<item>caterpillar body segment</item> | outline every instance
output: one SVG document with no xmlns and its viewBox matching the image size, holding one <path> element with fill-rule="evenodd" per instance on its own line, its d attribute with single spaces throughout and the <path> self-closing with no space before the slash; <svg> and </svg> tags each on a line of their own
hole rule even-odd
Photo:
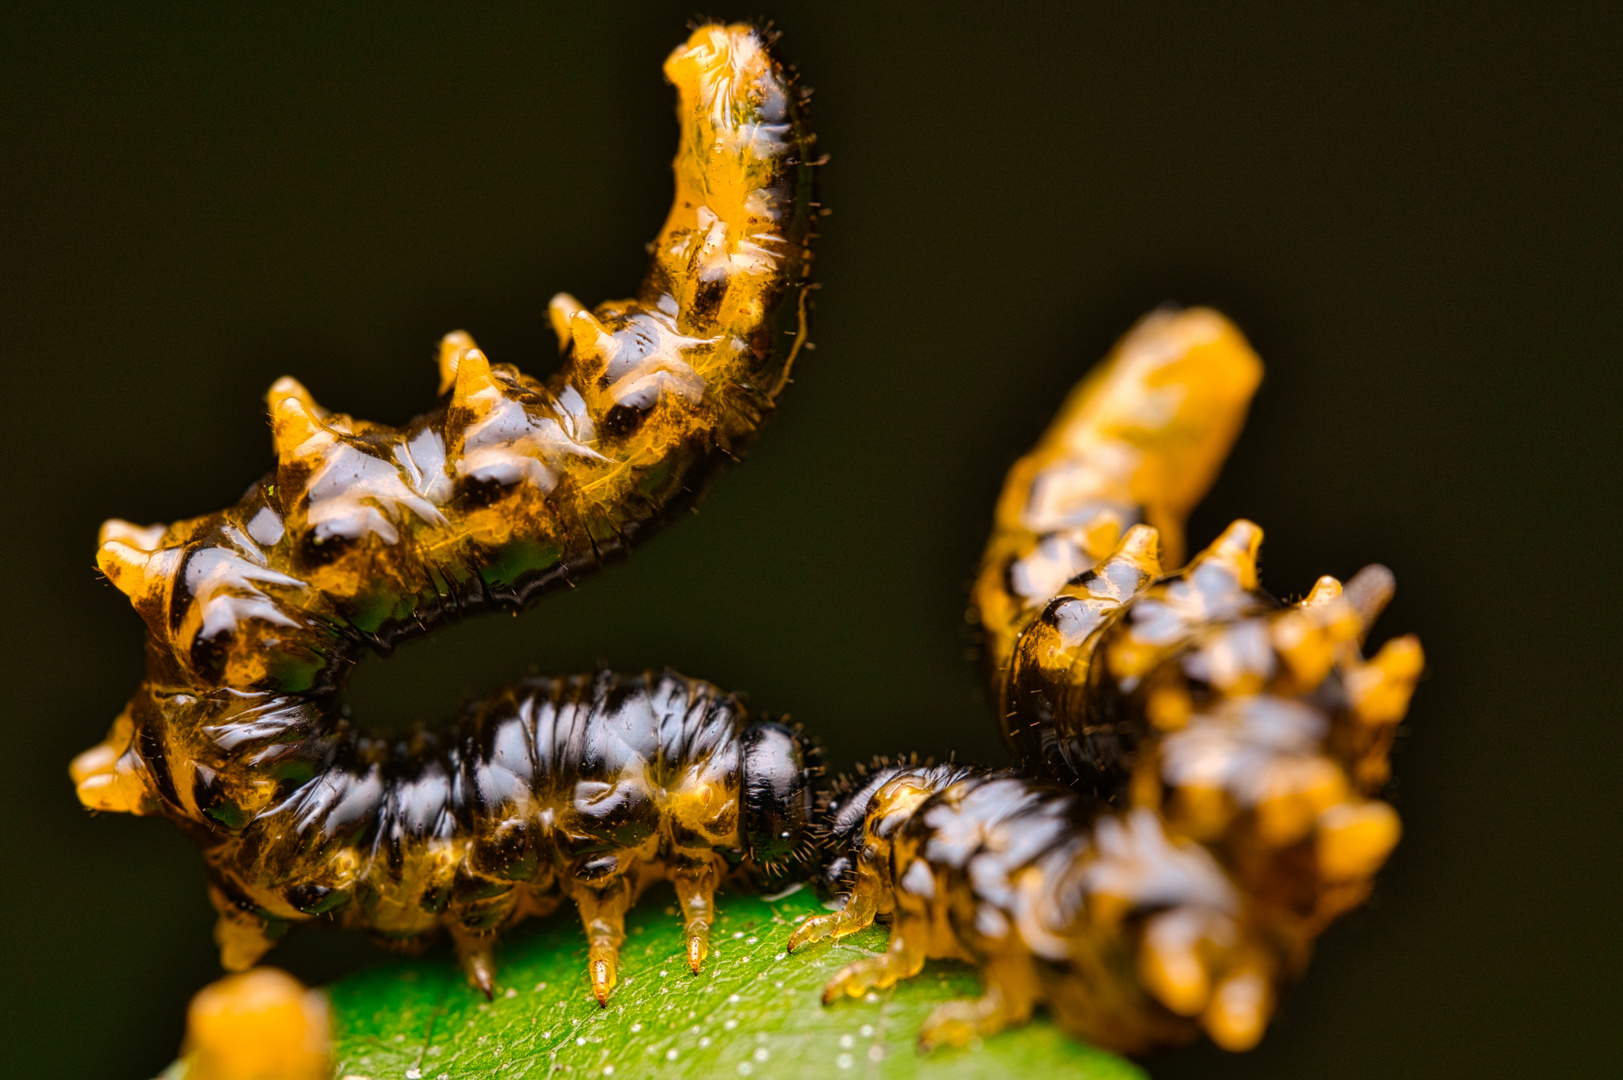
<svg viewBox="0 0 1623 1080">
<path fill-rule="evenodd" d="M 363 737 L 343 715 L 341 692 L 363 650 L 387 651 L 437 624 L 492 607 L 516 609 L 624 554 L 693 501 L 750 442 L 774 407 L 804 340 L 816 202 L 806 95 L 754 27 L 703 25 L 664 64 L 678 95 L 679 139 L 672 210 L 653 245 L 650 269 L 636 297 L 588 308 L 562 293 L 548 307 L 562 350 L 558 371 L 543 380 L 491 359 L 460 330 L 440 343 L 438 407 L 397 429 L 324 409 L 296 379 L 278 379 L 267 396 L 277 466 L 230 509 L 162 527 L 108 521 L 98 541 L 97 566 L 131 601 L 148 627 L 146 677 L 102 743 L 75 759 L 69 771 L 87 808 L 174 817 L 199 839 L 211 862 L 223 957 L 232 969 L 252 962 L 284 921 L 344 911 L 343 920 L 407 941 L 439 921 L 452 926 L 475 970 L 489 929 L 549 902 L 527 869 L 495 859 L 526 830 L 476 842 L 472 830 L 479 789 L 455 770 L 486 758 L 427 736 L 412 746 Z M 611 983 L 617 919 L 646 876 L 627 869 L 590 897 L 600 997 Z M 677 880 L 694 927 L 704 922 L 710 878 L 696 869 Z M 527 883 L 472 901 L 493 880 Z"/>
<path fill-rule="evenodd" d="M 1259 588 L 1255 563 L 1263 532 L 1243 519 L 1234 523 L 1184 569 L 1145 588 L 1100 630 L 1082 679 L 1088 687 L 1083 708 L 1056 718 L 1055 730 L 1077 734 L 1096 724 L 1112 724 L 1131 749 L 1118 761 L 1113 801 L 1154 810 L 1174 834 L 1204 843 L 1233 874 L 1295 963 L 1304 962 L 1312 942 L 1331 919 L 1362 901 L 1400 833 L 1397 813 L 1378 797 L 1389 776 L 1389 748 L 1424 664 L 1419 644 L 1411 635 L 1394 639 L 1366 662 L 1359 646 L 1391 590 L 1391 574 L 1383 567 L 1365 568 L 1344 589 L 1328 575 L 1298 604 L 1282 604 Z"/>
<path fill-rule="evenodd" d="M 918 1035 L 922 1049 L 962 1044 L 1026 1022 L 1041 1005 L 1068 1031 L 1106 1048 L 1131 1053 L 1190 1038 L 1203 1028 L 1222 1045 L 1237 1049 L 1255 1043 L 1267 1021 L 1276 975 L 1286 961 L 1252 913 L 1245 892 L 1205 847 L 1170 833 L 1150 809 L 1115 814 L 1091 796 L 1011 771 L 941 765 L 884 767 L 834 808 L 826 827 L 844 907 L 802 923 L 788 942 L 791 950 L 857 931 L 883 915 L 892 923 L 888 950 L 842 969 L 824 990 L 826 1003 L 915 976 L 928 958 L 966 959 L 981 968 L 982 997 L 938 1006 Z"/>
<path fill-rule="evenodd" d="M 1366 661 L 1360 645 L 1394 588 L 1385 567 L 1367 567 L 1346 584 L 1324 576 L 1300 603 L 1283 604 L 1260 587 L 1256 566 L 1263 530 L 1240 519 L 1181 570 L 1159 573 L 1156 529 L 1135 525 L 1101 563 L 1065 585 L 1022 632 L 1009 663 L 1007 725 L 1030 766 L 1084 801 L 1097 845 L 1111 828 L 1158 837 L 1216 869 L 1233 899 L 1218 909 L 1138 899 L 1144 917 L 1131 938 L 1136 976 L 1156 1006 L 1143 1014 L 1123 1004 L 1120 1016 L 1076 1019 L 1075 1010 L 1124 999 L 1081 974 L 1072 1004 L 1054 1004 L 1058 987 L 1041 991 L 1060 1021 L 1097 1041 L 1131 1050 L 1192 1035 L 1194 1027 L 1166 1024 L 1167 1014 L 1194 1019 L 1220 1046 L 1243 1050 L 1259 1039 L 1280 985 L 1304 968 L 1316 937 L 1338 916 L 1363 901 L 1401 832 L 1397 811 L 1378 797 L 1389 776 L 1389 750 L 1424 663 L 1414 637 L 1395 638 Z M 1070 911 L 1079 899 L 1056 884 L 1044 884 L 1044 903 Z M 1112 900 L 1089 895 L 1088 909 L 1112 925 Z M 1009 961 L 983 961 L 986 979 L 1008 978 Z M 942 1028 L 955 1042 L 980 1028 Z"/>
<path fill-rule="evenodd" d="M 714 891 L 726 877 L 771 875 L 806 855 L 817 751 L 795 730 L 773 721 L 751 721 L 742 704 L 713 686 L 668 672 L 529 679 L 471 708 L 450 731 L 393 743 L 347 733 L 318 780 L 302 785 L 235 835 L 217 838 L 206 849 L 227 968 L 251 965 L 290 924 L 321 917 L 369 931 L 386 942 L 410 949 L 442 929 L 452 934 L 473 983 L 488 992 L 494 980 L 492 953 L 497 931 L 531 914 L 545 914 L 566 898 L 576 902 L 588 935 L 591 990 L 603 1002 L 614 988 L 625 913 L 644 889 L 660 879 L 674 882 L 687 930 L 689 964 L 697 972 L 708 950 Z"/>
<path fill-rule="evenodd" d="M 1281 986 L 1303 970 L 1316 937 L 1335 917 L 1361 902 L 1400 832 L 1396 812 L 1372 795 L 1384 782 L 1396 701 L 1412 691 L 1420 660 L 1413 639 L 1397 639 L 1367 664 L 1354 655 L 1369 617 L 1345 596 L 1368 593 L 1381 568 L 1356 577 L 1345 592 L 1328 577 L 1299 605 L 1248 604 L 1243 585 L 1259 531 L 1242 521 L 1180 575 L 1160 581 L 1140 595 L 1190 610 L 1249 612 L 1201 629 L 1198 650 L 1161 640 L 1160 612 L 1135 636 L 1126 621 L 1094 654 L 1140 665 L 1140 682 L 1164 693 L 1167 654 L 1209 673 L 1230 664 L 1217 682 L 1245 692 L 1210 696 L 1192 679 L 1189 709 L 1166 708 L 1117 799 L 1094 786 L 965 765 L 887 765 L 855 781 L 838 780 L 821 815 L 826 886 L 838 896 L 839 910 L 805 921 L 788 940 L 790 950 L 855 932 L 884 916 L 892 925 L 887 951 L 846 967 L 825 988 L 825 1003 L 914 977 L 931 957 L 967 960 L 980 968 L 983 996 L 938 1007 L 919 1033 L 921 1049 L 960 1044 L 1024 1023 L 1043 1006 L 1063 1028 L 1100 1046 L 1135 1054 L 1205 1033 L 1226 1050 L 1246 1050 L 1261 1039 Z M 1277 679 L 1258 685 L 1254 653 L 1258 626 L 1281 642 Z"/>
<path fill-rule="evenodd" d="M 1073 391 L 1035 447 L 1011 468 L 996 506 L 993 529 L 974 590 L 973 605 L 983 633 L 995 701 L 1006 700 L 1008 664 L 1021 633 L 1062 587 L 1112 553 L 1129 527 L 1143 522 L 1159 530 L 1159 559 L 1170 568 L 1182 565 L 1184 520 L 1209 487 L 1238 434 L 1262 373 L 1262 364 L 1233 323 L 1209 308 L 1162 308 L 1144 317 Z"/>
</svg>

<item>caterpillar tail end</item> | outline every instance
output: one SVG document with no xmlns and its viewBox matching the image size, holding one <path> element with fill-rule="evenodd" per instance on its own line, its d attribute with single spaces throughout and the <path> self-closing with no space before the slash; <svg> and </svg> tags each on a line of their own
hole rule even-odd
<svg viewBox="0 0 1623 1080">
<path fill-rule="evenodd" d="M 1185 563 L 1185 519 L 1210 487 L 1239 432 L 1264 365 L 1234 325 L 1212 309 L 1155 310 L 1132 328 L 1106 359 L 1078 384 L 1036 446 L 1011 469 L 996 506 L 993 530 L 972 597 L 972 618 L 981 625 L 996 698 L 1020 633 L 1063 586 L 1107 557 L 1133 520 L 1157 528 L 1160 565 L 1172 571 Z"/>
<path fill-rule="evenodd" d="M 666 60 L 663 73 L 677 91 L 682 140 L 673 167 L 677 190 L 672 210 L 653 248 L 659 274 L 646 280 L 645 291 L 672 289 L 683 333 L 748 341 L 761 332 L 772 311 L 780 307 L 784 287 L 797 283 L 809 258 L 806 223 L 799 218 L 795 176 L 806 167 L 811 135 L 803 129 L 797 109 L 801 98 L 792 76 L 773 61 L 765 34 L 749 24 L 700 25 Z"/>
</svg>

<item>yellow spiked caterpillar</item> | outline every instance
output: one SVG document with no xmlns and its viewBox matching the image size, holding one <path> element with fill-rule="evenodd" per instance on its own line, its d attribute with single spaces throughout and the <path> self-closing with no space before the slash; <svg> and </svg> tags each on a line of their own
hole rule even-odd
<svg viewBox="0 0 1623 1080">
<path fill-rule="evenodd" d="M 1162 562 L 1181 564 L 1184 518 L 1214 478 L 1261 376 L 1261 364 L 1228 320 L 1206 309 L 1152 313 L 1079 386 L 1034 450 L 1009 472 L 975 592 L 999 722 L 1025 774 L 963 766 L 890 766 L 836 786 L 825 811 L 826 879 L 842 899 L 838 912 L 806 921 L 790 938 L 790 948 L 852 933 L 887 915 L 893 929 L 886 953 L 851 964 L 826 987 L 826 1002 L 916 976 L 928 957 L 966 958 L 980 967 L 984 996 L 939 1007 L 919 1034 L 923 1047 L 964 1043 L 1025 1022 L 1043 1004 L 1065 1028 L 1105 1046 L 1138 1053 L 1205 1032 L 1222 1047 L 1241 1051 L 1262 1038 L 1280 983 L 1301 971 L 1316 937 L 1332 919 L 1361 901 L 1400 833 L 1396 811 L 1377 797 L 1388 778 L 1388 752 L 1424 662 L 1414 637 L 1395 638 L 1366 662 L 1359 646 L 1394 588 L 1384 567 L 1366 567 L 1345 586 L 1325 576 L 1299 604 L 1283 605 L 1258 585 L 1260 527 L 1238 520 L 1185 567 L 1165 574 Z"/>
<path fill-rule="evenodd" d="M 815 204 L 805 95 L 753 27 L 704 25 L 668 57 L 664 72 L 677 91 L 680 129 L 674 201 L 637 297 L 588 309 L 563 293 L 548 308 L 563 360 L 547 380 L 490 360 L 463 331 L 446 335 L 438 354 L 440 406 L 397 429 L 323 409 L 294 378 L 279 379 L 267 395 L 277 466 L 230 509 L 163 527 L 108 521 L 100 536 L 97 566 L 133 603 L 148 627 L 146 678 L 103 742 L 75 759 L 70 771 L 87 808 L 174 817 L 201 843 L 207 859 L 224 966 L 250 966 L 290 922 L 329 916 L 408 945 L 438 927 L 453 931 L 475 983 L 490 989 L 490 935 L 503 924 L 550 905 L 560 888 L 579 902 L 593 937 L 593 990 L 602 1001 L 613 985 L 620 916 L 639 890 L 663 875 L 677 876 L 698 967 L 725 850 L 762 865 L 792 854 L 806 815 L 795 800 L 805 781 L 799 737 L 773 725 L 751 724 L 713 688 L 668 676 L 560 680 L 520 688 L 452 733 L 393 743 L 357 732 L 341 712 L 344 680 L 364 649 L 386 650 L 438 623 L 489 607 L 515 608 L 618 557 L 689 505 L 750 441 L 772 410 L 804 342 Z M 562 737 L 556 755 L 513 759 L 514 747 L 540 739 L 544 717 L 589 728 L 599 742 Z"/>
</svg>

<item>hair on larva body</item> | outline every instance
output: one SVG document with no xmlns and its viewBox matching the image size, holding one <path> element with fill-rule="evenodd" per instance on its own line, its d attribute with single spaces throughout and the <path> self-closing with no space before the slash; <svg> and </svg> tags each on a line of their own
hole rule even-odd
<svg viewBox="0 0 1623 1080">
<path fill-rule="evenodd" d="M 568 893 L 605 929 L 593 937 L 593 987 L 601 1001 L 612 986 L 618 916 L 640 888 L 661 873 L 677 878 L 698 967 L 718 864 L 695 853 L 721 847 L 766 864 L 786 855 L 805 816 L 779 823 L 790 838 L 751 838 L 751 819 L 795 814 L 783 773 L 805 777 L 801 739 L 774 725 L 745 725 L 737 705 L 707 686 L 666 676 L 529 683 L 475 712 L 455 736 L 396 741 L 365 738 L 342 715 L 346 676 L 364 649 L 388 650 L 438 624 L 484 608 L 516 608 L 620 556 L 694 501 L 723 466 L 743 451 L 773 408 L 805 339 L 815 198 L 805 93 L 753 27 L 702 25 L 664 64 L 680 100 L 675 198 L 638 296 L 588 309 L 564 293 L 549 304 L 563 362 L 544 382 L 486 357 L 465 332 L 448 334 L 439 349 L 440 406 L 398 429 L 322 409 L 296 380 L 280 379 L 267 396 L 278 465 L 232 508 L 168 526 L 107 522 L 96 561 L 148 624 L 147 676 L 105 740 L 72 764 L 80 799 L 91 809 L 165 815 L 181 822 L 206 851 L 226 967 L 250 966 L 290 921 L 329 916 L 408 943 L 440 924 L 456 934 L 472 978 L 488 990 L 491 931 Z M 546 757 L 538 743 L 567 712 L 573 740 Z M 618 740 L 656 755 L 642 773 L 607 750 Z M 630 716 L 663 718 L 654 741 L 624 726 Z"/>
<path fill-rule="evenodd" d="M 1214 311 L 1154 312 L 1083 382 L 1034 451 L 1011 469 L 975 593 L 994 703 L 1024 773 L 959 766 L 889 766 L 835 784 L 821 816 L 827 883 L 844 901 L 838 912 L 809 920 L 792 935 L 790 948 L 855 932 L 885 914 L 893 925 L 886 953 L 848 966 L 826 987 L 825 1002 L 917 975 L 927 957 L 965 958 L 981 967 L 984 996 L 939 1007 L 920 1032 L 922 1045 L 961 1044 L 1023 1022 L 1045 1004 L 1062 1026 L 1101 1045 L 1134 1053 L 1205 1032 L 1226 1049 L 1248 1049 L 1264 1034 L 1280 984 L 1302 971 L 1317 935 L 1336 917 L 1362 901 L 1400 832 L 1396 811 L 1377 797 L 1389 777 L 1388 751 L 1424 663 L 1415 638 L 1395 638 L 1366 662 L 1360 644 L 1394 589 L 1385 567 L 1366 567 L 1345 586 L 1325 576 L 1300 603 L 1282 604 L 1258 586 L 1259 527 L 1241 519 L 1182 569 L 1163 574 L 1161 554 L 1181 563 L 1183 519 L 1205 490 L 1238 430 L 1262 367 L 1236 330 Z"/>
</svg>

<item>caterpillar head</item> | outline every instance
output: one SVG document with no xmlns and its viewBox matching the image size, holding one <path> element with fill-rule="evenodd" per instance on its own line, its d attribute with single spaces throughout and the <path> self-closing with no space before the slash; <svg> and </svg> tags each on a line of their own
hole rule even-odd
<svg viewBox="0 0 1623 1080">
<path fill-rule="evenodd" d="M 857 865 L 865 843 L 865 825 L 868 808 L 874 795 L 907 765 L 895 764 L 880 756 L 870 764 L 858 764 L 855 774 L 841 774 L 820 802 L 817 811 L 821 869 L 817 882 L 819 892 L 828 897 L 847 893 L 854 883 Z"/>
<path fill-rule="evenodd" d="M 895 761 L 883 756 L 857 768 L 855 776 L 840 776 L 817 810 L 822 871 L 818 883 L 820 892 L 836 896 L 848 894 L 855 882 L 859 862 L 888 859 L 892 838 L 924 801 L 967 776 L 974 769 L 951 762 L 936 764 L 910 753 Z"/>
<path fill-rule="evenodd" d="M 794 728 L 775 722 L 758 722 L 745 729 L 741 742 L 742 839 L 754 865 L 768 880 L 782 876 L 792 863 L 806 861 L 813 849 L 811 829 L 821 767 L 819 748 Z"/>
</svg>

